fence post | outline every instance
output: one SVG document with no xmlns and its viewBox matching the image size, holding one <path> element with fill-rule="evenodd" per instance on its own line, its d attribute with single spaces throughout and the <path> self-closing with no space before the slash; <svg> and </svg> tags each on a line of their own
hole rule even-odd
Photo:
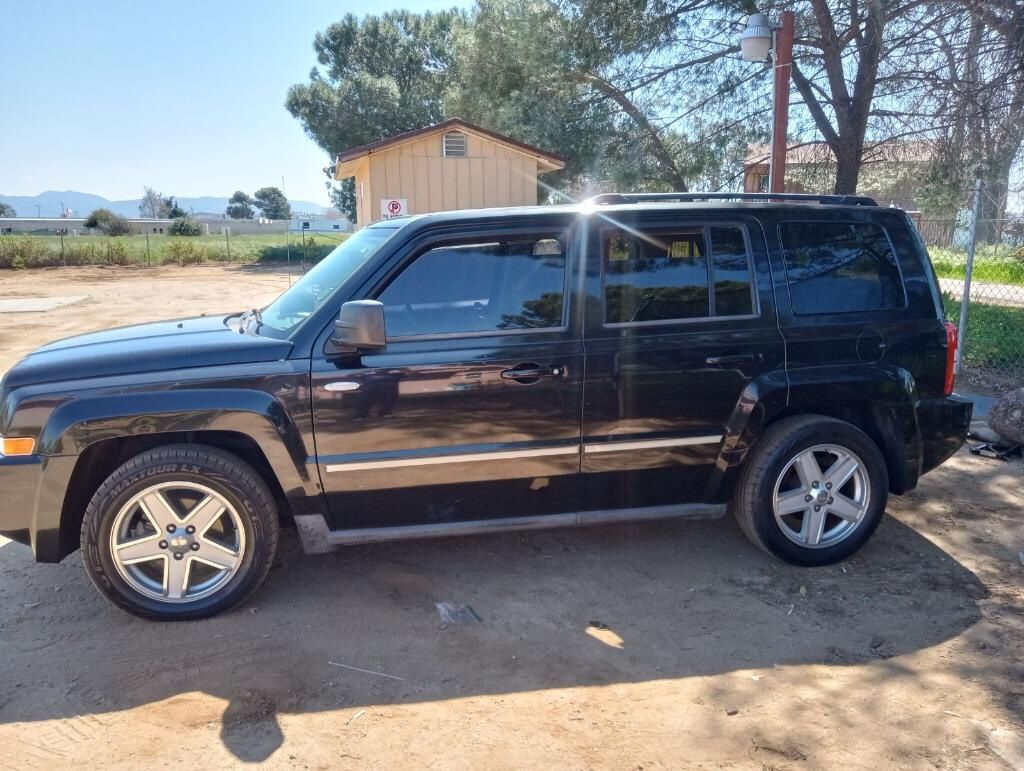
<svg viewBox="0 0 1024 771">
<path fill-rule="evenodd" d="M 227 246 L 227 261 L 229 262 L 231 261 L 230 240 L 230 226 L 225 227 L 225 238 Z"/>
<path fill-rule="evenodd" d="M 292 282 L 290 252 L 290 219 L 286 223 L 286 237 L 287 259 L 287 267 L 289 287 L 290 287 Z"/>
<path fill-rule="evenodd" d="M 149 231 L 147 230 L 145 231 L 146 247 L 146 261 L 147 267 L 151 267 L 150 245 L 149 240 Z"/>
<path fill-rule="evenodd" d="M 969 232 L 967 248 L 967 256 L 958 330 L 958 340 L 954 370 L 956 374 L 960 373 L 962 364 L 966 333 L 967 320 L 970 301 L 970 293 L 977 238 L 978 225 L 981 214 L 982 202 L 982 177 L 976 178 L 974 193 L 973 212 Z"/>
</svg>

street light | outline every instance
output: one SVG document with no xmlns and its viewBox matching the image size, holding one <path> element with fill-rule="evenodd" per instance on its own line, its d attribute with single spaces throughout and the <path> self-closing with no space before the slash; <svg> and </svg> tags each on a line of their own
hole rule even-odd
<svg viewBox="0 0 1024 771">
<path fill-rule="evenodd" d="M 769 193 L 784 193 L 788 124 L 789 101 L 795 19 L 793 11 L 782 11 L 780 25 L 772 25 L 764 13 L 755 13 L 748 17 L 745 29 L 740 40 L 741 56 L 744 61 L 759 62 L 768 61 L 770 51 L 774 50 L 773 120 L 769 174 Z"/>
<path fill-rule="evenodd" d="M 774 33 L 767 16 L 762 13 L 755 13 L 748 17 L 746 27 L 741 37 L 740 44 L 742 59 L 749 62 L 766 62 L 773 43 Z"/>
</svg>

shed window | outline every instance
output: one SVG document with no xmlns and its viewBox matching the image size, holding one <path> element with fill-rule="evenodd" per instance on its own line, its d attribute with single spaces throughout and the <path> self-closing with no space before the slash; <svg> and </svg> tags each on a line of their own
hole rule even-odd
<svg viewBox="0 0 1024 771">
<path fill-rule="evenodd" d="M 451 132 L 443 135 L 443 153 L 444 157 L 465 157 L 467 154 L 467 146 L 465 134 L 458 132 Z"/>
</svg>

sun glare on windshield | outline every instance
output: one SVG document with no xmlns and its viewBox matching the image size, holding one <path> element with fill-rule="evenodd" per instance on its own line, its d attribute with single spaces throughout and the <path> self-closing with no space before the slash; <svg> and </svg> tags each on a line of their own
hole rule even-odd
<svg viewBox="0 0 1024 771">
<path fill-rule="evenodd" d="M 374 227 L 361 229 L 347 239 L 265 309 L 262 313 L 261 327 L 288 333 L 305 320 L 397 232 L 397 228 Z"/>
</svg>

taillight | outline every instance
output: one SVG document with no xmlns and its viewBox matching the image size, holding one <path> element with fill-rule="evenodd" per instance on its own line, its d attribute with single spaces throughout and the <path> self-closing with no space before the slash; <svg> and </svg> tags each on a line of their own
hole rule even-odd
<svg viewBox="0 0 1024 771">
<path fill-rule="evenodd" d="M 946 363 L 943 392 L 946 397 L 953 393 L 955 382 L 956 351 L 958 340 L 958 329 L 956 325 L 949 321 L 945 321 L 944 325 L 946 333 Z"/>
</svg>

